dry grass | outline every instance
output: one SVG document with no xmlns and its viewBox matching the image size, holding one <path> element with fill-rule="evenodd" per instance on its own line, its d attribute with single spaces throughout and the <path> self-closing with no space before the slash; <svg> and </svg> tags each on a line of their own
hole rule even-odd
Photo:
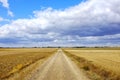
<svg viewBox="0 0 120 80">
<path fill-rule="evenodd" d="M 7 49 L 0 49 L 0 80 L 3 79 L 10 77 L 11 75 L 17 72 L 30 65 L 41 59 L 47 58 L 48 57 L 53 54 L 56 50 L 55 48 L 19 48 L 9 49 L 5 48 Z"/>
<path fill-rule="evenodd" d="M 84 70 L 89 71 L 95 72 L 96 73 L 102 77 L 102 80 L 120 80 L 120 48 L 118 49 L 119 48 L 114 49 L 116 48 L 105 48 L 105 51 L 103 47 L 102 49 L 97 48 L 99 49 L 94 48 L 86 49 L 88 48 L 84 49 L 86 48 L 82 49 L 65 49 L 66 52 L 71 54 L 68 55 L 75 58 L 73 59 L 75 59 L 79 62 L 79 66 L 81 66 Z"/>
</svg>

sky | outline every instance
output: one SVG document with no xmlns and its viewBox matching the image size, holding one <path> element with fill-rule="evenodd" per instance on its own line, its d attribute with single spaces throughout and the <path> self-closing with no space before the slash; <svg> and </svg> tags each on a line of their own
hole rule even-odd
<svg viewBox="0 0 120 80">
<path fill-rule="evenodd" d="M 0 0 L 0 47 L 32 47 L 37 46 L 35 47 L 48 46 L 99 46 L 120 46 L 120 0 Z"/>
</svg>

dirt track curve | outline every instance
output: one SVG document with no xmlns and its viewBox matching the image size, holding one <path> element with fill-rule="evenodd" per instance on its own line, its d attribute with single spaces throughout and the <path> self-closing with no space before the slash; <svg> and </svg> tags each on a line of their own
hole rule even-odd
<svg viewBox="0 0 120 80">
<path fill-rule="evenodd" d="M 39 67 L 39 71 L 38 69 L 37 72 L 33 75 L 32 76 L 29 80 L 89 80 L 79 69 L 68 57 L 64 54 L 62 50 L 58 50 L 57 53 L 50 58 Z"/>
</svg>

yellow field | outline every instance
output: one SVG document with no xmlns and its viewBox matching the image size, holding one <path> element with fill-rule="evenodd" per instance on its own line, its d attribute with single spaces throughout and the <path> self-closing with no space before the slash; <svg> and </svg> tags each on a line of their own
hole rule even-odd
<svg viewBox="0 0 120 80">
<path fill-rule="evenodd" d="M 17 72 L 26 67 L 32 64 L 41 59 L 47 58 L 49 56 L 53 54 L 56 50 L 55 48 L 19 48 L 7 49 L 7 48 L 5 49 L 1 48 L 0 51 L 0 80 L 5 78 L 9 77 L 16 72 Z"/>
<path fill-rule="evenodd" d="M 119 48 L 114 49 L 116 48 L 109 48 L 103 49 L 105 48 L 98 49 L 94 48 L 86 49 L 88 48 L 78 49 L 74 49 L 70 48 L 72 49 L 65 49 L 66 52 L 71 54 L 72 58 L 74 55 L 74 58 L 76 58 L 76 60 L 82 64 L 83 62 L 83 65 L 84 69 L 86 65 L 88 70 L 92 70 L 92 71 L 97 73 L 98 74 L 102 76 L 108 80 L 120 80 L 120 48 L 118 49 Z M 108 79 L 106 78 L 110 78 L 111 79 Z"/>
</svg>

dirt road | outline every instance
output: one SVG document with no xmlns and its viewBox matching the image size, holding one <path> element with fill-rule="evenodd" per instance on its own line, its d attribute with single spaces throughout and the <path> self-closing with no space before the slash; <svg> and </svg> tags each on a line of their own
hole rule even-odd
<svg viewBox="0 0 120 80">
<path fill-rule="evenodd" d="M 78 68 L 63 52 L 62 50 L 58 50 L 58 52 L 50 58 L 44 63 L 39 68 L 30 79 L 29 77 L 29 80 L 89 80 Z"/>
</svg>

